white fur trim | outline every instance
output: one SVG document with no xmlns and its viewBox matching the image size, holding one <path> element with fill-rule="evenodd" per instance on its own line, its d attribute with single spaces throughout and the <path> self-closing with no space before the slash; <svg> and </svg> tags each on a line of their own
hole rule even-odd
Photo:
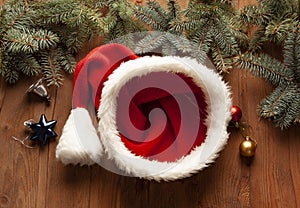
<svg viewBox="0 0 300 208">
<path fill-rule="evenodd" d="M 186 177 L 208 166 L 209 163 L 212 163 L 227 142 L 228 137 L 227 126 L 231 118 L 230 108 L 232 104 L 230 96 L 229 87 L 224 83 L 219 75 L 201 64 L 190 58 L 171 57 L 143 57 L 123 63 L 110 75 L 108 80 L 105 82 L 101 98 L 101 104 L 98 111 L 99 124 L 98 128 L 103 146 L 109 158 L 113 159 L 119 168 L 129 174 L 134 176 L 158 180 L 173 180 Z M 174 162 L 162 162 L 151 160 L 135 155 L 124 145 L 119 136 L 116 123 L 117 99 L 120 90 L 131 78 L 146 75 L 152 72 L 162 72 L 182 73 L 191 78 L 203 91 L 207 99 L 208 108 L 207 111 L 209 115 L 206 120 L 207 129 L 207 137 L 205 141 L 202 145 L 197 147 L 188 155 Z M 157 172 L 157 170 L 165 170 L 161 172 Z"/>
<path fill-rule="evenodd" d="M 102 155 L 102 146 L 101 144 L 95 128 L 92 123 L 89 113 L 86 109 L 82 108 L 71 109 L 71 112 L 63 129 L 63 131 L 56 149 L 56 158 L 61 161 L 65 164 L 71 164 L 90 165 L 95 163 L 99 163 Z"/>
</svg>

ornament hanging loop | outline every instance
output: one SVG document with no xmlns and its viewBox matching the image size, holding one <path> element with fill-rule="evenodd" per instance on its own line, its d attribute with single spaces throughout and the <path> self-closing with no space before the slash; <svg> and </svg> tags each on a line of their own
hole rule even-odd
<svg viewBox="0 0 300 208">
<path fill-rule="evenodd" d="M 24 121 L 24 126 L 29 127 L 33 124 L 36 123 L 33 119 L 28 119 L 30 120 Z"/>
<path fill-rule="evenodd" d="M 22 140 L 17 138 L 13 136 L 11 138 L 16 141 L 21 143 L 24 147 L 31 149 L 37 148 L 32 146 L 31 146 L 25 143 L 25 141 L 27 141 L 29 137 L 28 136 L 24 139 Z"/>
<path fill-rule="evenodd" d="M 257 144 L 256 140 L 249 136 L 247 136 L 246 135 L 245 140 L 249 141 L 253 141 L 256 145 Z"/>
</svg>

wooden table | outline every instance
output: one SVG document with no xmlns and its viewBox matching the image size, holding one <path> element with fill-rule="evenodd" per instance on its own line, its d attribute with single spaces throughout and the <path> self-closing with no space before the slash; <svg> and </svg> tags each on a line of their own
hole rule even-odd
<svg viewBox="0 0 300 208">
<path fill-rule="evenodd" d="M 232 131 L 227 145 L 214 164 L 197 174 L 189 178 L 172 182 L 157 182 L 121 176 L 114 174 L 98 166 L 84 167 L 63 165 L 55 159 L 55 149 L 59 139 L 51 142 L 43 148 L 27 149 L 19 143 L 12 140 L 11 136 L 22 138 L 29 134 L 24 131 L 23 121 L 32 118 L 38 121 L 40 114 L 45 113 L 48 119 L 54 119 L 58 120 L 55 130 L 59 135 L 71 109 L 72 76 L 66 76 L 63 86 L 59 89 L 51 88 L 50 92 L 53 101 L 49 107 L 35 98 L 25 94 L 26 90 L 37 78 L 24 78 L 14 85 L 6 85 L 2 79 L 0 85 L 0 177 L 0 207 L 21 207 L 36 208 L 47 207 L 51 208 L 86 207 L 180 207 L 294 207 L 300 206 L 300 149 L 299 126 L 283 131 L 274 127 L 272 123 L 264 120 L 260 120 L 256 113 L 256 105 L 272 90 L 272 86 L 240 69 L 233 69 L 230 74 L 224 76 L 232 89 L 233 103 L 240 106 L 243 111 L 243 117 L 254 129 L 252 136 L 258 141 L 258 148 L 253 163 L 248 167 L 239 157 L 238 147 L 242 139 L 239 133 Z M 81 58 L 97 44 L 88 44 L 77 57 Z M 249 2 L 244 0 L 238 0 L 237 8 Z"/>
</svg>

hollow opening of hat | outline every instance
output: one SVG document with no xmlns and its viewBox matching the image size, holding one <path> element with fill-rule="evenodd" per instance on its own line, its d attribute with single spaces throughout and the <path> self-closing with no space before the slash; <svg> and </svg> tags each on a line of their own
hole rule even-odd
<svg viewBox="0 0 300 208">
<path fill-rule="evenodd" d="M 196 85 L 192 78 L 182 73 L 177 73 L 162 71 L 160 72 L 152 72 L 145 75 L 133 78 L 122 87 L 117 98 L 117 108 L 116 119 L 118 131 L 121 139 L 125 146 L 133 154 L 152 160 L 163 162 L 173 162 L 189 154 L 194 149 L 199 146 L 205 141 L 207 130 L 206 122 L 207 116 L 207 103 L 205 95 L 200 87 Z"/>
</svg>

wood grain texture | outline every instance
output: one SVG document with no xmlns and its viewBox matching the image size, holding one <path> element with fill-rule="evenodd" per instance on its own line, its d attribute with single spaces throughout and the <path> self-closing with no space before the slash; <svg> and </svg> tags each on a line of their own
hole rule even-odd
<svg viewBox="0 0 300 208">
<path fill-rule="evenodd" d="M 132 208 L 137 207 L 201 207 L 206 208 L 217 207 L 300 207 L 300 150 L 299 125 L 283 132 L 268 121 L 259 119 L 256 113 L 256 105 L 274 88 L 263 80 L 257 78 L 244 71 L 237 69 L 233 69 L 230 74 L 224 76 L 232 90 L 233 103 L 240 106 L 243 111 L 243 117 L 253 128 L 252 136 L 258 141 L 258 147 L 254 161 L 250 166 L 245 164 L 239 157 L 238 148 L 242 138 L 238 132 L 231 130 L 231 134 L 227 145 L 214 164 L 192 177 L 172 182 L 156 182 L 116 175 L 98 166 L 85 167 L 73 166 L 64 166 L 55 159 L 55 149 L 59 139 L 51 142 L 42 149 L 26 149 L 19 143 L 13 140 L 11 136 L 25 138 L 28 133 L 24 129 L 23 122 L 31 118 L 38 120 L 42 113 L 46 114 L 47 118 L 59 120 L 54 130 L 60 135 L 71 108 L 72 92 L 72 76 L 65 76 L 64 86 L 58 89 L 51 87 L 52 102 L 49 106 L 34 96 L 24 94 L 29 85 L 34 82 L 36 78 L 24 78 L 14 86 L 8 85 L 1 78 L 0 85 L 0 180 L 0 208 L 8 207 L 49 208 L 55 207 L 59 208 L 112 207 Z M 92 43 L 88 43 L 78 55 L 78 59 L 82 58 L 93 48 L 101 44 L 101 38 Z M 238 8 L 256 1 L 239 0 L 235 2 Z M 277 49 L 269 49 L 276 55 Z M 186 6 L 186 1 L 181 1 L 182 6 Z"/>
</svg>

